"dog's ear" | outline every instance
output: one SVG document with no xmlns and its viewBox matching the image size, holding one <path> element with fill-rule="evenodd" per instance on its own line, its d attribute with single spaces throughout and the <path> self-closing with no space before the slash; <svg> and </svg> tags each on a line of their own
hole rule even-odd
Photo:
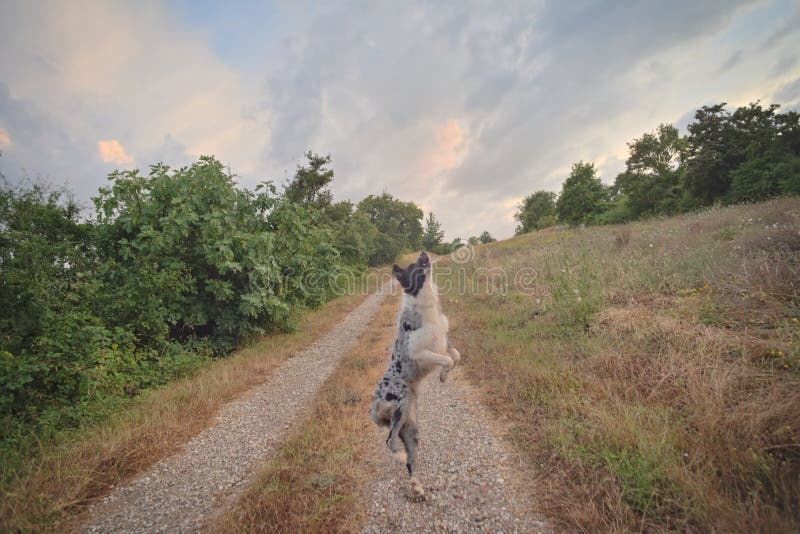
<svg viewBox="0 0 800 534">
<path fill-rule="evenodd" d="M 405 270 L 396 264 L 394 264 L 392 269 L 395 276 L 399 281 L 404 274 L 405 274 Z"/>
</svg>

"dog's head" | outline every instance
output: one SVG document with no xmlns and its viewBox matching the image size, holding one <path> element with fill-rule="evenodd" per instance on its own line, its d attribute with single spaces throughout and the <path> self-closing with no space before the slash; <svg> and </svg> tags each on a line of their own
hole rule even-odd
<svg viewBox="0 0 800 534">
<path fill-rule="evenodd" d="M 422 251 L 416 262 L 411 264 L 404 269 L 395 264 L 393 267 L 393 272 L 395 276 L 400 283 L 406 293 L 416 297 L 425 284 L 426 280 L 430 275 L 431 265 L 430 259 L 426 252 Z"/>
</svg>

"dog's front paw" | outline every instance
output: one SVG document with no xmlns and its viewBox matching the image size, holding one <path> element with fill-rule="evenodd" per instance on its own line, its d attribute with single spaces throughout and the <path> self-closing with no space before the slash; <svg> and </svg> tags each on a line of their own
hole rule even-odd
<svg viewBox="0 0 800 534">
<path fill-rule="evenodd" d="M 461 356 L 458 350 L 453 347 L 450 347 L 449 351 L 448 351 L 455 364 L 457 364 L 460 362 Z"/>
</svg>

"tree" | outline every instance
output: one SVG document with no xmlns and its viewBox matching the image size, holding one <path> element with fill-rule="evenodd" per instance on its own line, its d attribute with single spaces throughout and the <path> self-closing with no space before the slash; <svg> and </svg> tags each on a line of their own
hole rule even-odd
<svg viewBox="0 0 800 534">
<path fill-rule="evenodd" d="M 753 202 L 763 200 L 783 194 L 800 194 L 800 157 L 792 155 L 787 155 L 776 159 L 768 156 L 753 159 L 741 165 L 731 173 L 731 187 L 727 198 L 731 202 Z"/>
<path fill-rule="evenodd" d="M 736 109 L 733 113 L 726 109 L 724 103 L 713 106 L 704 106 L 696 112 L 694 122 L 688 125 L 687 152 L 684 180 L 688 189 L 702 206 L 723 198 L 729 193 L 733 177 L 732 172 L 747 161 L 760 157 L 764 163 L 774 162 L 792 154 L 792 146 L 798 144 L 798 133 L 789 116 L 785 117 L 776 113 L 779 105 L 771 105 L 765 108 L 757 102 Z M 780 130 L 782 126 L 786 127 L 785 132 Z M 786 133 L 786 141 L 782 138 Z"/>
<path fill-rule="evenodd" d="M 350 213 L 347 219 L 336 224 L 334 242 L 342 261 L 349 265 L 367 265 L 376 251 L 376 246 L 379 236 L 378 230 L 362 212 Z"/>
<path fill-rule="evenodd" d="M 595 167 L 593 163 L 585 163 L 581 161 L 573 165 L 571 172 L 563 184 L 561 193 L 556 203 L 556 210 L 559 220 L 575 225 L 590 222 L 596 216 L 603 212 L 606 207 L 608 196 L 608 190 L 597 176 Z"/>
<path fill-rule="evenodd" d="M 65 194 L 39 186 L 11 189 L 0 182 L 0 301 L 11 304 L 0 308 L 0 421 L 3 426 L 36 424 L 44 414 L 52 431 L 81 421 L 101 399 L 130 396 L 140 389 L 158 385 L 192 369 L 215 352 L 221 355 L 240 341 L 275 328 L 290 329 L 299 309 L 319 305 L 330 292 L 339 259 L 329 229 L 318 227 L 308 209 L 277 194 L 271 183 L 252 191 L 237 188 L 232 175 L 215 158 L 205 156 L 193 165 L 174 170 L 162 164 L 151 166 L 147 176 L 137 170 L 115 171 L 94 199 L 94 217 L 84 221 L 76 204 Z M 15 430 L 0 436 L 0 449 L 7 447 L 7 438 L 24 434 Z"/>
<path fill-rule="evenodd" d="M 484 244 L 494 242 L 497 240 L 493 238 L 488 231 L 483 231 L 479 237 L 480 243 Z"/>
<path fill-rule="evenodd" d="M 480 242 L 478 237 L 476 236 L 470 236 L 468 239 L 468 244 L 471 246 L 475 246 L 479 244 Z"/>
<path fill-rule="evenodd" d="M 517 211 L 514 216 L 520 223 L 517 227 L 515 233 L 518 234 L 529 232 L 536 229 L 540 229 L 555 223 L 555 212 L 556 208 L 555 203 L 556 197 L 555 193 L 546 191 L 537 191 L 524 198 Z"/>
<path fill-rule="evenodd" d="M 732 120 L 738 116 L 739 123 L 746 124 L 751 121 L 741 119 L 742 115 L 748 116 L 761 115 L 760 120 L 756 120 L 756 125 L 748 128 L 749 141 L 739 141 L 746 144 L 746 160 L 730 173 L 731 185 L 726 197 L 727 202 L 758 201 L 782 194 L 797 194 L 800 183 L 800 117 L 797 112 L 791 111 L 787 113 L 770 116 L 768 126 L 766 116 L 778 106 L 773 106 L 759 114 L 754 109 L 749 108 L 741 108 L 732 114 Z"/>
<path fill-rule="evenodd" d="M 386 192 L 381 195 L 371 195 L 363 199 L 359 203 L 356 211 L 365 215 L 370 222 L 377 228 L 379 233 L 376 243 L 375 251 L 371 257 L 369 264 L 374 265 L 393 262 L 399 253 L 404 250 L 418 250 L 422 243 L 422 226 L 423 212 L 414 202 L 402 202 Z"/>
<path fill-rule="evenodd" d="M 324 222 L 328 224 L 334 225 L 348 221 L 351 217 L 354 209 L 354 206 L 352 202 L 348 200 L 333 203 L 324 210 Z"/>
<path fill-rule="evenodd" d="M 319 304 L 322 297 L 303 275 L 312 271 L 319 275 L 314 281 L 323 288 L 334 269 L 336 254 L 329 231 L 315 225 L 308 210 L 301 205 L 276 196 L 272 186 L 257 188 L 257 193 L 237 188 L 233 178 L 215 158 L 204 157 L 190 167 L 175 170 L 163 165 L 152 166 L 149 176 L 140 176 L 137 171 L 114 172 L 110 177 L 111 187 L 101 189 L 94 199 L 97 216 L 97 246 L 120 271 L 111 273 L 130 284 L 109 285 L 113 290 L 100 316 L 124 318 L 137 334 L 155 321 L 146 313 L 148 302 L 159 313 L 163 323 L 171 323 L 170 337 L 211 336 L 223 351 L 231 348 L 236 341 L 268 327 L 290 328 L 294 307 Z"/>
<path fill-rule="evenodd" d="M 422 237 L 422 245 L 425 250 L 432 250 L 441 244 L 442 240 L 444 237 L 444 233 L 439 222 L 436 218 L 432 211 L 425 220 L 425 226 Z"/>
<path fill-rule="evenodd" d="M 284 195 L 290 201 L 302 205 L 307 208 L 323 211 L 332 204 L 332 194 L 326 186 L 333 180 L 334 173 L 332 169 L 327 168 L 331 161 L 331 155 L 324 156 L 308 151 L 305 155 L 307 161 L 306 165 L 299 165 L 292 180 L 286 184 Z"/>
<path fill-rule="evenodd" d="M 633 217 L 666 213 L 674 213 L 678 210 L 683 191 L 681 185 L 680 167 L 681 157 L 685 149 L 685 141 L 674 126 L 661 123 L 655 132 L 645 134 L 640 138 L 628 143 L 630 154 L 626 162 L 626 171 L 618 175 L 615 184 L 616 189 L 627 197 L 627 205 Z"/>
<path fill-rule="evenodd" d="M 704 106 L 695 113 L 694 122 L 688 125 L 689 134 L 687 140 L 687 160 L 685 172 L 685 182 L 692 196 L 698 200 L 700 204 L 709 204 L 726 192 L 729 184 L 729 171 L 740 163 L 730 161 L 732 131 L 730 127 L 729 114 L 722 103 L 712 106 Z"/>
</svg>

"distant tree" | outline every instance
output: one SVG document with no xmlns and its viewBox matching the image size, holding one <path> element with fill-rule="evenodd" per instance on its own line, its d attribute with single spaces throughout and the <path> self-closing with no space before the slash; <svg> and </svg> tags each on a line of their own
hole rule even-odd
<svg viewBox="0 0 800 534">
<path fill-rule="evenodd" d="M 524 198 L 517 211 L 514 216 L 520 223 L 516 229 L 516 234 L 519 234 L 542 228 L 555 223 L 555 217 L 556 207 L 555 203 L 556 197 L 555 193 L 546 191 L 537 191 Z"/>
<path fill-rule="evenodd" d="M 727 198 L 731 202 L 752 202 L 766 199 L 783 194 L 800 194 L 800 157 L 789 154 L 773 158 L 766 156 L 752 159 L 741 165 L 731 173 L 731 187 Z"/>
<path fill-rule="evenodd" d="M 335 224 L 335 237 L 334 242 L 343 262 L 349 265 L 367 265 L 374 256 L 377 250 L 377 246 L 380 238 L 378 229 L 370 221 L 366 215 L 360 212 L 350 213 L 347 219 Z"/>
<path fill-rule="evenodd" d="M 340 223 L 350 220 L 352 214 L 354 209 L 354 206 L 352 202 L 348 200 L 333 203 L 324 209 L 324 221 L 325 223 L 334 225 Z"/>
<path fill-rule="evenodd" d="M 773 105 L 767 111 L 762 110 L 760 120 L 756 120 L 756 126 L 749 126 L 747 134 L 739 133 L 740 138 L 750 136 L 750 141 L 739 141 L 744 145 L 745 161 L 730 173 L 730 188 L 726 197 L 728 202 L 758 201 L 782 194 L 797 194 L 800 189 L 800 117 L 797 112 L 791 111 L 784 114 L 775 114 L 769 117 L 770 124 L 766 125 L 768 113 L 778 107 Z M 741 118 L 742 114 L 751 118 L 759 113 L 751 108 L 740 108 L 731 116 L 731 120 L 738 120 L 737 124 L 747 124 L 747 120 Z M 771 132 L 764 132 L 771 128 Z"/>
<path fill-rule="evenodd" d="M 468 244 L 472 246 L 476 246 L 476 245 L 480 244 L 479 238 L 476 236 L 470 236 L 468 239 Z"/>
<path fill-rule="evenodd" d="M 480 236 L 479 239 L 482 244 L 490 243 L 495 241 L 497 240 L 493 238 L 488 231 L 483 231 Z"/>
<path fill-rule="evenodd" d="M 685 184 L 692 195 L 701 204 L 709 204 L 726 193 L 729 187 L 730 171 L 742 162 L 732 160 L 732 131 L 729 112 L 725 108 L 725 103 L 712 106 L 704 106 L 695 113 L 694 121 L 686 127 L 689 131 L 685 172 Z"/>
<path fill-rule="evenodd" d="M 298 165 L 295 175 L 286 185 L 284 193 L 287 199 L 304 207 L 323 211 L 332 204 L 332 193 L 327 187 L 334 177 L 334 170 L 327 168 L 331 161 L 331 155 L 324 156 L 308 151 L 305 155 L 307 161 L 305 165 Z"/>
<path fill-rule="evenodd" d="M 379 233 L 376 243 L 375 251 L 370 259 L 370 265 L 375 265 L 392 262 L 402 250 L 418 250 L 422 244 L 422 226 L 423 212 L 414 202 L 403 202 L 386 193 L 380 195 L 371 195 L 363 199 L 359 203 L 356 211 L 365 215 L 370 222 L 377 228 Z"/>
<path fill-rule="evenodd" d="M 609 193 L 608 189 L 597 176 L 595 167 L 593 163 L 585 163 L 581 161 L 573 165 L 571 172 L 563 184 L 561 192 L 556 203 L 556 210 L 559 220 L 575 225 L 583 223 L 591 222 L 593 218 L 603 212 L 606 208 Z"/>
<path fill-rule="evenodd" d="M 450 250 L 452 251 L 462 247 L 466 245 L 465 244 L 460 237 L 457 237 L 451 241 L 450 246 Z"/>
<path fill-rule="evenodd" d="M 640 138 L 628 143 L 630 154 L 626 162 L 626 170 L 618 175 L 615 184 L 616 191 L 627 196 L 627 205 L 632 217 L 665 213 L 673 213 L 678 211 L 682 193 L 680 169 L 681 157 L 685 149 L 685 141 L 674 126 L 661 123 L 655 132 L 645 134 Z"/>
<path fill-rule="evenodd" d="M 796 125 L 796 114 L 781 115 L 777 113 L 778 105 L 762 106 L 756 102 L 729 112 L 724 103 L 711 106 L 704 106 L 696 112 L 694 122 L 688 125 L 687 149 L 684 180 L 688 189 L 701 206 L 726 197 L 731 190 L 733 171 L 750 160 L 761 159 L 760 167 L 798 154 L 797 149 L 800 144 L 800 134 Z"/>
<path fill-rule="evenodd" d="M 441 225 L 432 212 L 429 212 L 428 216 L 425 220 L 425 225 L 422 237 L 422 244 L 424 249 L 429 251 L 434 250 L 437 246 L 441 244 L 444 237 L 444 232 L 441 228 Z"/>
</svg>

